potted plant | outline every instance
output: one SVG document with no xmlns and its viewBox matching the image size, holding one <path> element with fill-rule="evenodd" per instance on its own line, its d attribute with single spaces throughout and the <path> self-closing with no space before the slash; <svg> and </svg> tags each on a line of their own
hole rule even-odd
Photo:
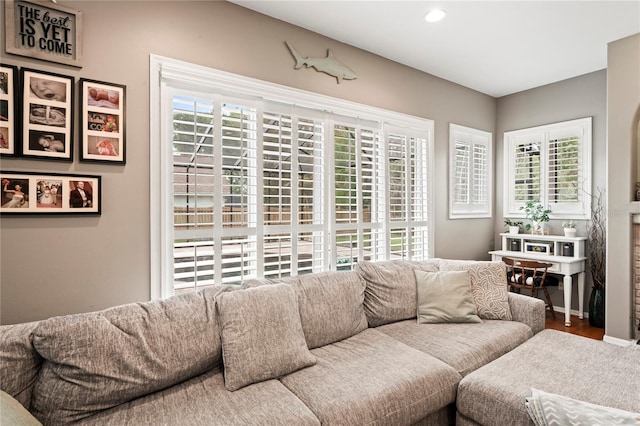
<svg viewBox="0 0 640 426">
<path fill-rule="evenodd" d="M 570 220 L 563 222 L 564 235 L 567 237 L 576 237 L 576 232 L 577 232 L 576 228 L 576 224 L 573 220 Z"/>
<path fill-rule="evenodd" d="M 505 227 L 506 225 L 509 229 L 509 233 L 512 234 L 518 234 L 520 230 L 520 226 L 523 225 L 523 222 L 519 221 L 512 220 L 508 218 L 505 218 L 504 221 Z"/>
<path fill-rule="evenodd" d="M 544 234 L 544 224 L 550 220 L 549 214 L 551 213 L 551 209 L 545 207 L 538 201 L 528 200 L 525 205 L 520 207 L 520 210 L 523 210 L 527 218 L 531 223 L 526 225 L 526 229 L 531 231 L 532 234 Z"/>
</svg>

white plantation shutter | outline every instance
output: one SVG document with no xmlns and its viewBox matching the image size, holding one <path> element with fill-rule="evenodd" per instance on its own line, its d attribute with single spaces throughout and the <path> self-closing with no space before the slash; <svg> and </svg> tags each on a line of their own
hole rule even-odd
<svg viewBox="0 0 640 426">
<path fill-rule="evenodd" d="M 492 202 L 492 137 L 491 133 L 450 123 L 450 219 L 461 218 L 490 217 Z"/>
<path fill-rule="evenodd" d="M 505 132 L 505 204 L 504 217 L 524 217 L 519 208 L 529 200 L 541 202 L 552 210 L 551 219 L 585 219 L 589 217 L 590 211 L 591 169 L 591 118 L 580 119 L 510 132 Z"/>
<path fill-rule="evenodd" d="M 160 124 L 160 130 L 152 128 L 152 137 L 160 140 L 158 157 L 152 153 L 152 185 L 158 197 L 152 197 L 152 248 L 155 240 L 164 244 L 152 251 L 152 281 L 161 283 L 152 289 L 153 297 L 163 297 L 216 284 L 239 284 L 251 278 L 275 278 L 331 270 L 350 270 L 359 260 L 428 259 L 432 254 L 431 186 L 433 122 L 366 107 L 165 59 L 152 58 L 152 73 L 152 115 Z"/>
</svg>

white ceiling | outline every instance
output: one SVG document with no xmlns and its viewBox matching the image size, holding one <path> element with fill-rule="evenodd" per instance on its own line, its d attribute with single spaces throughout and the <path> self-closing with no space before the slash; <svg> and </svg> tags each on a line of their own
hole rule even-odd
<svg viewBox="0 0 640 426">
<path fill-rule="evenodd" d="M 336 1 L 230 0 L 236 4 L 293 24 L 492 96 L 498 97 L 603 69 L 607 66 L 607 43 L 640 32 L 640 0 L 614 1 L 463 1 L 444 0 L 438 1 Z M 424 20 L 425 13 L 435 7 L 440 7 L 447 11 L 447 17 L 441 22 L 428 24 Z M 348 65 L 347 58 L 337 58 Z"/>
</svg>

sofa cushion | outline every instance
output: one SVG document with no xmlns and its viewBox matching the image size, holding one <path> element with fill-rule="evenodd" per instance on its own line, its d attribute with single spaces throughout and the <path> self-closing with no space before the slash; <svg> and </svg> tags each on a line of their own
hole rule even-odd
<svg viewBox="0 0 640 426">
<path fill-rule="evenodd" d="M 281 378 L 282 383 L 310 408 L 323 424 L 344 425 L 388 425 L 413 424 L 453 402 L 456 394 L 456 387 L 460 377 L 453 369 L 435 358 L 414 349 L 374 329 L 368 329 L 345 340 L 312 350 L 318 361 L 316 365 L 293 373 Z"/>
<path fill-rule="evenodd" d="M 210 425 L 243 426 L 247 425 L 266 426 L 282 425 L 319 426 L 320 422 L 304 404 L 280 382 L 276 380 L 265 381 L 231 392 L 225 389 L 223 375 L 221 369 L 215 369 L 165 390 L 148 395 L 84 419 L 75 425 L 101 426 L 122 425 L 169 425 L 192 426 Z"/>
<path fill-rule="evenodd" d="M 417 316 L 419 324 L 448 322 L 455 323 L 477 323 L 482 321 L 477 315 L 471 292 L 469 275 L 468 271 L 428 272 L 415 270 L 417 285 L 417 295 L 418 301 Z"/>
<path fill-rule="evenodd" d="M 310 353 L 305 340 L 299 314 L 297 296 L 292 286 L 285 284 L 276 284 L 241 290 L 220 295 L 216 301 L 220 322 L 225 381 L 226 388 L 232 392 L 249 384 L 275 378 L 314 364 L 316 360 Z"/>
<path fill-rule="evenodd" d="M 342 340 L 357 334 L 368 327 L 363 305 L 364 299 L 365 285 L 359 274 L 352 271 L 346 272 L 330 272 L 311 274 L 279 279 L 278 281 L 292 285 L 297 293 L 301 321 L 307 345 L 311 349 Z"/>
<path fill-rule="evenodd" d="M 416 281 L 413 269 L 434 272 L 438 271 L 438 259 L 419 262 L 398 260 L 377 262 L 360 261 L 356 264 L 355 269 L 363 278 L 366 284 L 364 307 L 369 326 L 373 327 L 392 322 L 416 317 L 417 307 Z"/>
<path fill-rule="evenodd" d="M 508 288 L 506 278 L 506 267 L 504 263 L 500 261 L 468 261 L 442 260 L 439 267 L 443 271 L 452 271 L 469 270 L 471 281 L 471 290 L 478 312 L 478 316 L 482 319 L 491 319 L 512 320 L 510 308 L 508 300 Z"/>
<path fill-rule="evenodd" d="M 13 397 L 23 405 L 28 408 L 30 404 L 33 387 L 43 360 L 32 345 L 32 334 L 39 322 L 30 322 L 21 324 L 0 326 L 0 372 L 0 388 Z"/>
<path fill-rule="evenodd" d="M 41 426 L 41 423 L 19 402 L 4 391 L 0 390 L 0 423 L 4 426 Z"/>
<path fill-rule="evenodd" d="M 45 359 L 33 392 L 31 411 L 41 422 L 55 424 L 71 422 L 193 377 L 213 368 L 221 362 L 221 347 L 215 310 L 214 296 L 227 289 L 216 288 L 197 293 L 186 294 L 159 301 L 124 305 L 99 312 L 56 317 L 40 322 L 33 334 L 33 345 Z"/>
<path fill-rule="evenodd" d="M 382 326 L 376 329 L 416 349 L 429 354 L 451 366 L 460 374 L 464 376 L 503 355 L 529 339 L 533 334 L 530 328 L 524 324 L 512 321 L 490 320 L 485 320 L 481 323 L 471 324 L 418 324 L 414 321 L 408 320 Z"/>
</svg>

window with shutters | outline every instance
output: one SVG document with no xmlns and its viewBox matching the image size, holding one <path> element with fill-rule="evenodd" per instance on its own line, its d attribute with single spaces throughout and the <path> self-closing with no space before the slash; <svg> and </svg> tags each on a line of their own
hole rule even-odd
<svg viewBox="0 0 640 426">
<path fill-rule="evenodd" d="M 592 118 L 587 118 L 557 123 L 505 133 L 505 154 L 504 158 L 505 194 L 504 217 L 524 217 L 520 207 L 530 200 L 539 201 L 552 210 L 551 219 L 588 219 L 590 214 L 591 168 L 591 140 Z"/>
<path fill-rule="evenodd" d="M 450 123 L 449 131 L 450 160 L 449 209 L 449 219 L 468 218 L 482 218 L 491 217 L 492 213 L 492 133 Z"/>
<path fill-rule="evenodd" d="M 251 278 L 276 278 L 330 270 L 351 270 L 357 261 L 399 259 L 422 260 L 430 258 L 433 252 L 431 188 L 433 122 L 291 89 L 154 56 L 151 69 L 152 87 L 152 118 L 159 123 L 152 130 L 152 140 L 158 140 L 158 152 L 152 152 L 152 282 L 159 284 L 151 290 L 155 298 L 221 284 L 239 284 Z"/>
</svg>

